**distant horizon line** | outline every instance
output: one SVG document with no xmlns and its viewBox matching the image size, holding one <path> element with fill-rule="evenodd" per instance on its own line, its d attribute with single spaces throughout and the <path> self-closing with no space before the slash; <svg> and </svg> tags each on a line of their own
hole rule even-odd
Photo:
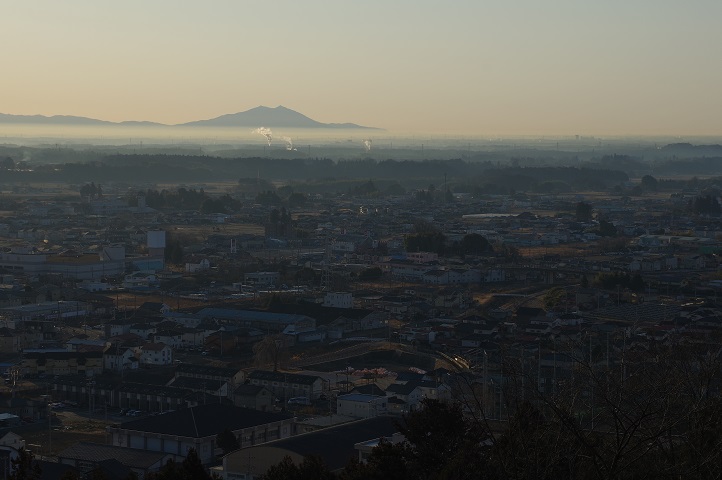
<svg viewBox="0 0 722 480">
<path fill-rule="evenodd" d="M 594 139 L 632 139 L 636 138 L 653 139 L 678 139 L 681 143 L 686 139 L 718 139 L 722 142 L 722 133 L 666 132 L 622 132 L 604 131 L 597 133 L 537 132 L 511 133 L 501 130 L 489 132 L 454 130 L 415 129 L 368 127 L 349 122 L 343 123 L 325 123 L 316 121 L 299 112 L 280 105 L 274 108 L 260 105 L 244 111 L 228 114 L 223 114 L 209 119 L 195 120 L 178 123 L 166 123 L 148 120 L 128 120 L 114 121 L 80 115 L 64 114 L 14 114 L 0 112 L 0 137 L 8 137 L 1 129 L 3 125 L 18 127 L 31 126 L 35 127 L 96 128 L 110 127 L 133 128 L 176 128 L 189 129 L 195 127 L 204 129 L 236 129 L 265 127 L 289 130 L 311 131 L 330 130 L 339 133 L 345 132 L 367 133 L 371 136 L 389 137 L 396 136 L 404 137 L 433 136 L 449 139 L 460 138 L 488 139 L 497 141 L 507 139 L 552 139 L 550 138 L 587 140 Z M 241 115 L 260 109 L 273 110 L 282 110 L 296 114 L 319 125 L 304 127 L 300 126 L 251 123 L 239 125 L 203 125 L 204 122 L 210 122 L 226 117 Z M 253 132 L 249 130 L 248 135 L 253 136 Z M 70 120 L 65 122 L 53 120 Z"/>
<path fill-rule="evenodd" d="M 99 125 L 176 127 L 205 126 L 225 126 L 217 124 L 222 122 L 231 123 L 237 119 L 236 125 L 230 124 L 226 126 L 245 127 L 296 128 L 326 128 L 339 129 L 386 130 L 379 127 L 369 127 L 350 122 L 334 122 L 326 123 L 315 120 L 297 111 L 281 105 L 274 107 L 260 105 L 246 110 L 230 113 L 221 114 L 211 118 L 205 118 L 176 123 L 167 123 L 150 120 L 126 120 L 114 121 L 82 115 L 68 114 L 17 114 L 0 112 L 0 124 L 20 124 L 28 122 L 32 124 Z M 261 115 L 264 119 L 255 119 L 250 117 Z"/>
</svg>

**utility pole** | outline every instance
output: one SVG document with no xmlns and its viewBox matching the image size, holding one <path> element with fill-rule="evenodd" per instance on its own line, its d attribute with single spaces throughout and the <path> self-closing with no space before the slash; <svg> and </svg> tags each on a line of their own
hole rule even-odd
<svg viewBox="0 0 722 480">
<path fill-rule="evenodd" d="M 48 405 L 47 403 L 48 411 L 48 456 L 50 456 L 52 451 L 52 413 L 49 398 L 48 401 Z"/>
</svg>

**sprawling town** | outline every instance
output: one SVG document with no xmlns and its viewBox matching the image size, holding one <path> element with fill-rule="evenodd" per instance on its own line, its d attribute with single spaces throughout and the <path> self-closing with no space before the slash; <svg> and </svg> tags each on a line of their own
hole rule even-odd
<svg viewBox="0 0 722 480">
<path fill-rule="evenodd" d="M 255 175 L 240 180 L 163 183 L 115 181 L 73 183 L 7 180 L 22 174 L 29 179 L 34 166 L 8 156 L 0 162 L 0 367 L 5 376 L 0 397 L 0 466 L 7 468 L 19 447 L 32 452 L 45 478 L 161 478 L 168 465 L 200 464 L 208 475 L 230 480 L 270 478 L 274 467 L 288 460 L 295 469 L 314 468 L 312 458 L 338 478 L 390 478 L 362 472 L 353 477 L 351 465 L 389 468 L 372 452 L 410 443 L 421 428 L 450 428 L 456 414 L 474 423 L 475 448 L 491 448 L 509 441 L 507 450 L 545 443 L 561 458 L 551 458 L 547 479 L 569 453 L 552 432 L 532 425 L 566 424 L 581 448 L 601 458 L 609 452 L 587 444 L 584 435 L 615 436 L 620 463 L 628 461 L 653 442 L 671 455 L 677 436 L 701 434 L 687 422 L 720 422 L 720 413 L 704 402 L 719 395 L 722 274 L 719 188 L 711 177 L 664 180 L 651 175 L 618 177 L 600 169 L 598 186 L 561 185 L 553 179 L 526 189 L 466 189 L 463 179 L 439 178 L 436 184 L 410 188 L 369 178 L 315 193 L 308 185 Z M 511 461 L 479 454 L 490 470 L 509 472 Z M 462 452 L 466 433 L 454 425 L 455 439 L 435 440 Z M 536 166 L 513 167 L 534 178 Z M 432 469 L 455 458 L 447 451 Z M 418 428 L 411 420 L 443 424 Z M 690 408 L 683 420 L 669 413 Z"/>
</svg>

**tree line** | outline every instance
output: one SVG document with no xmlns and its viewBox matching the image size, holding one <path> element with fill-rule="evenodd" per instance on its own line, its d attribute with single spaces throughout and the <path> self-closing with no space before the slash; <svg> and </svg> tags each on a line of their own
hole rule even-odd
<svg viewBox="0 0 722 480">
<path fill-rule="evenodd" d="M 309 456 L 296 465 L 288 458 L 266 471 L 263 480 L 309 479 L 314 478 L 348 480 L 372 479 L 517 480 L 566 480 L 718 479 L 722 474 L 722 403 L 720 397 L 720 375 L 722 365 L 718 341 L 694 344 L 670 343 L 666 345 L 650 342 L 642 349 L 628 347 L 614 354 L 604 353 L 603 342 L 593 340 L 563 345 L 557 343 L 555 358 L 566 358 L 572 366 L 540 379 L 536 366 L 502 355 L 503 380 L 481 382 L 468 373 L 461 372 L 455 376 L 455 401 L 423 400 L 419 409 L 404 416 L 396 425 L 404 440 L 396 443 L 382 441 L 363 464 L 352 458 L 342 471 L 331 472 L 324 464 L 321 456 Z"/>
</svg>

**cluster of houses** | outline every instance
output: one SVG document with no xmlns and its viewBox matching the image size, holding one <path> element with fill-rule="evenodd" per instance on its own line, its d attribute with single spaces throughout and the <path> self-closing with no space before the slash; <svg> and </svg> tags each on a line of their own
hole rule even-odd
<svg viewBox="0 0 722 480">
<path fill-rule="evenodd" d="M 423 347 L 465 370 L 464 382 L 492 392 L 483 398 L 490 417 L 503 418 L 503 364 L 511 360 L 536 374 L 542 392 L 573 372 L 563 346 L 583 344 L 604 353 L 605 361 L 614 364 L 625 349 L 645 349 L 652 343 L 700 342 L 722 328 L 717 304 L 684 298 L 691 288 L 716 295 L 722 283 L 708 280 L 719 271 L 722 228 L 715 219 L 671 214 L 669 204 L 683 207 L 683 198 L 595 199 L 595 218 L 576 218 L 572 211 L 578 195 L 459 197 L 430 209 L 409 195 L 378 198 L 343 196 L 316 197 L 313 211 L 292 213 L 292 225 L 272 222 L 274 206 L 247 202 L 234 214 L 204 214 L 194 211 L 160 211 L 147 207 L 142 195 L 134 205 L 119 197 L 87 198 L 79 208 L 66 201 L 28 200 L 0 224 L 0 353 L 14 358 L 17 374 L 48 379 L 52 398 L 98 409 L 128 409 L 145 413 L 145 418 L 122 421 L 109 427 L 109 444 L 79 443 L 58 453 L 57 462 L 43 462 L 43 467 L 60 477 L 64 468 L 91 475 L 96 471 L 144 475 L 196 449 L 205 465 L 215 462 L 220 452 L 216 436 L 228 429 L 244 450 L 228 454 L 214 469 L 222 478 L 252 480 L 287 456 L 298 462 L 306 453 L 321 453 L 329 466 L 341 468 L 351 456 L 362 460 L 381 439 L 399 439 L 391 418 L 414 410 L 423 399 L 448 399 L 464 391 L 459 376 L 444 370 L 399 373 L 387 382 L 336 383 L 314 374 L 181 363 L 177 352 L 205 352 L 220 359 L 231 353 L 245 352 L 269 334 L 281 335 L 289 346 L 338 342 L 370 333 L 417 348 Z M 146 302 L 132 312 L 119 310 L 111 297 L 119 292 L 153 292 L 166 280 L 183 278 L 210 280 L 187 295 L 201 303 L 213 299 L 219 302 L 181 311 L 161 302 Z M 420 219 L 443 232 L 450 246 L 472 233 L 484 236 L 496 249 L 481 254 L 457 255 L 406 251 L 405 240 Z M 504 296 L 505 285 L 562 285 L 563 294 L 547 309 L 519 306 Z M 166 232 L 159 229 L 193 225 L 209 230 L 198 244 L 183 245 L 174 272 L 166 268 Z M 47 415 L 47 402 L 13 397 L 0 402 L 1 422 L 14 427 L 22 417 L 37 421 Z M 614 292 L 587 285 L 597 273 L 615 273 L 643 276 L 647 292 L 618 287 Z M 288 408 L 323 407 L 335 413 L 318 421 L 291 415 Z M 14 457 L 23 440 L 10 434 L 0 438 L 0 456 Z M 265 233 L 231 234 L 218 227 L 225 223 L 254 224 Z M 262 309 L 251 301 L 270 292 L 299 297 L 295 302 L 267 302 Z M 475 285 L 499 300 L 485 310 L 478 308 L 472 290 Z M 325 286 L 323 293 L 288 287 L 303 273 L 303 282 Z M 368 270 L 380 271 L 381 278 L 355 289 L 355 282 Z M 210 281 L 219 268 L 235 278 L 230 286 Z M 81 323 L 95 335 L 68 334 L 68 325 Z M 251 300 L 242 307 L 223 302 L 241 298 Z M 344 420 L 336 426 L 320 425 L 328 419 Z M 580 249 L 569 255 L 562 254 L 564 246 Z M 601 231 L 602 219 L 613 231 Z"/>
</svg>

